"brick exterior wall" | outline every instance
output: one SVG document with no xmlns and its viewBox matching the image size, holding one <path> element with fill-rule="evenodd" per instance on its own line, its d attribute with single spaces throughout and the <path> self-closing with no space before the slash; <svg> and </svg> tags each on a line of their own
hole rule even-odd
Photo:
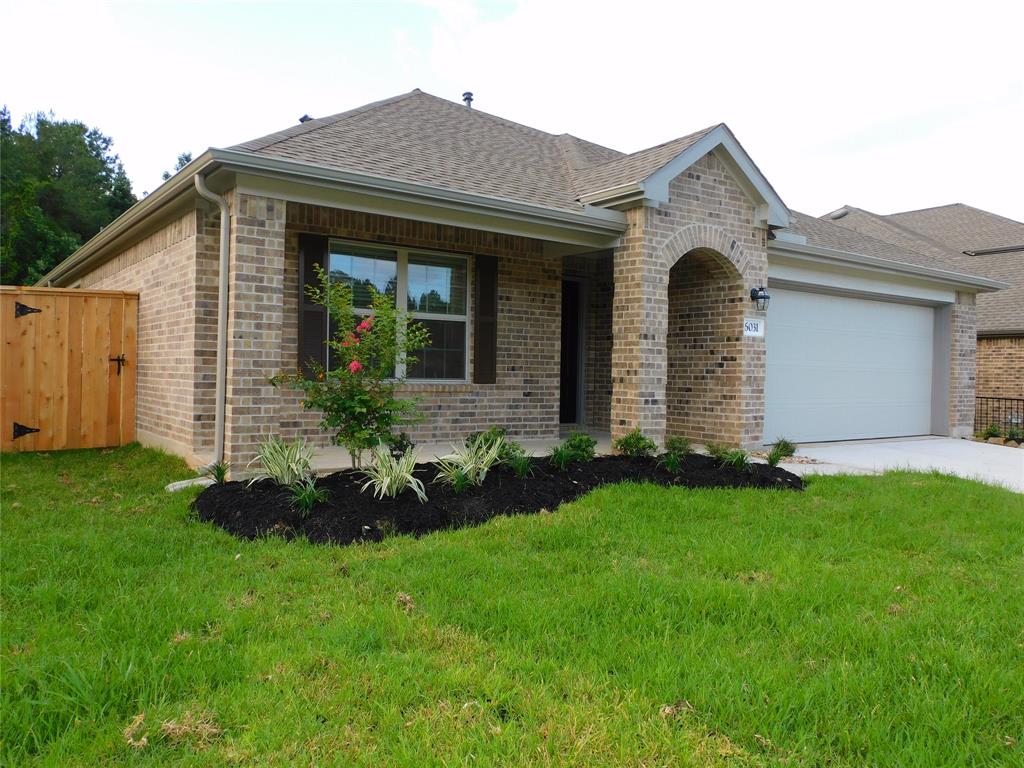
<svg viewBox="0 0 1024 768">
<path fill-rule="evenodd" d="M 976 312 L 975 297 L 973 293 L 957 292 L 951 315 L 951 346 L 949 396 L 949 437 L 968 437 L 972 434 L 975 409 L 976 355 Z"/>
<path fill-rule="evenodd" d="M 180 216 L 83 276 L 79 284 L 84 288 L 133 291 L 140 295 L 135 373 L 137 379 L 136 430 L 141 443 L 162 447 L 190 458 L 193 453 L 194 378 L 196 374 L 194 352 L 197 304 L 194 290 L 196 267 L 196 210 Z"/>
<path fill-rule="evenodd" d="M 279 433 L 280 394 L 268 381 L 283 368 L 285 268 L 285 203 L 278 199 L 234 193 L 228 195 L 232 211 L 230 286 L 230 310 L 228 324 L 228 359 L 226 389 L 225 440 L 225 459 L 238 469 L 254 457 L 256 444 L 270 435 Z"/>
<path fill-rule="evenodd" d="M 982 337 L 977 340 L 977 350 L 976 395 L 986 397 L 1024 398 L 1024 335 L 1011 337 Z"/>
<path fill-rule="evenodd" d="M 495 385 L 482 385 L 470 383 L 444 384 L 408 383 L 401 392 L 419 399 L 419 411 L 425 418 L 407 430 L 414 441 L 456 441 L 469 433 L 495 425 L 505 426 L 515 438 L 550 438 L 558 435 L 561 258 L 545 256 L 539 240 L 298 203 L 287 203 L 284 268 L 282 368 L 293 371 L 298 365 L 298 237 L 301 232 L 434 251 L 498 256 L 499 264 L 498 368 Z M 278 393 L 280 430 L 287 440 L 301 435 L 321 446 L 328 442 L 328 436 L 319 429 L 317 413 L 303 411 L 300 398 L 294 393 Z M 470 373 L 472 369 L 473 260 L 469 258 Z"/>
<path fill-rule="evenodd" d="M 765 339 L 742 337 L 742 316 L 761 316 L 746 298 L 750 288 L 767 282 L 767 231 L 755 225 L 753 205 L 717 157 L 708 154 L 670 184 L 670 201 L 657 208 L 635 208 L 627 211 L 627 230 L 614 254 L 615 293 L 613 311 L 614 335 L 611 428 L 613 439 L 638 426 L 658 442 L 664 441 L 668 427 L 668 353 L 670 269 L 692 252 L 713 253 L 728 277 L 715 278 L 729 289 L 714 296 L 737 307 L 726 312 L 713 311 L 703 339 L 690 338 L 689 345 L 707 344 L 718 360 L 701 384 L 721 403 L 713 420 L 706 418 L 692 425 L 704 429 L 702 438 L 749 446 L 762 444 Z M 688 428 L 690 416 L 677 414 L 672 417 L 673 428 Z M 673 348 L 681 354 L 685 348 L 677 343 Z M 675 403 L 683 403 L 677 393 Z"/>
<path fill-rule="evenodd" d="M 692 251 L 671 268 L 668 291 L 669 301 L 667 348 L 668 375 L 667 394 L 667 434 L 686 436 L 702 442 L 713 441 L 738 444 L 744 440 L 737 408 L 741 374 L 737 364 L 743 354 L 742 339 L 736 329 L 741 327 L 750 296 L 744 296 L 742 281 L 731 266 L 712 252 Z"/>
</svg>

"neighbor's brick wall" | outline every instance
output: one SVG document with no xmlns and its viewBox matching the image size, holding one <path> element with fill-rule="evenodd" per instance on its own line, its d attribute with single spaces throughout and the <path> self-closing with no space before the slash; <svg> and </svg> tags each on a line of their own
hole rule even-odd
<svg viewBox="0 0 1024 768">
<path fill-rule="evenodd" d="M 137 381 L 136 426 L 140 441 L 157 444 L 188 457 L 193 454 L 193 392 L 196 303 L 195 289 L 196 211 L 189 211 L 80 278 L 81 287 L 139 292 L 138 340 L 135 364 Z"/>
<path fill-rule="evenodd" d="M 717 355 L 719 364 L 705 370 L 703 388 L 719 405 L 714 423 L 704 420 L 705 438 L 754 447 L 762 442 L 765 340 L 742 337 L 742 316 L 760 316 L 746 297 L 751 287 L 767 283 L 767 230 L 755 225 L 753 205 L 718 158 L 708 154 L 670 184 L 670 201 L 657 208 L 637 208 L 626 212 L 628 228 L 614 254 L 615 295 L 614 304 L 613 394 L 611 427 L 614 438 L 637 426 L 661 443 L 668 427 L 668 379 L 669 285 L 671 268 L 693 250 L 717 253 L 719 263 L 726 266 L 728 291 L 708 295 L 708 302 L 725 299 L 736 306 L 732 311 L 714 315 L 702 338 L 691 339 L 690 347 L 705 357 Z M 683 428 L 689 416 L 676 414 L 671 421 L 674 428 Z M 676 340 L 674 352 L 685 356 L 689 351 Z M 678 387 L 674 403 L 680 408 Z M 686 361 L 675 360 L 677 368 Z"/>
<path fill-rule="evenodd" d="M 951 352 L 949 398 L 949 435 L 953 437 L 968 437 L 972 434 L 975 408 L 976 360 L 976 307 L 974 294 L 961 292 L 957 292 L 951 315 Z"/>
<path fill-rule="evenodd" d="M 353 240 L 453 253 L 492 255 L 499 257 L 498 379 L 494 385 L 409 383 L 402 392 L 420 398 L 419 411 L 425 419 L 407 429 L 414 441 L 453 441 L 493 425 L 505 426 L 515 438 L 549 438 L 558 434 L 561 259 L 543 256 L 542 244 L 539 240 L 298 203 L 288 203 L 285 243 L 282 368 L 293 371 L 298 365 L 298 235 L 305 232 Z M 319 445 L 327 444 L 329 436 L 319 430 L 317 414 L 302 410 L 300 398 L 294 393 L 279 393 L 281 432 L 287 440 L 302 435 Z M 473 259 L 469 259 L 470 314 L 470 372 L 472 368 Z"/>
<path fill-rule="evenodd" d="M 977 341 L 976 395 L 990 397 L 1024 398 L 1024 335 L 1013 337 L 981 337 Z"/>
</svg>

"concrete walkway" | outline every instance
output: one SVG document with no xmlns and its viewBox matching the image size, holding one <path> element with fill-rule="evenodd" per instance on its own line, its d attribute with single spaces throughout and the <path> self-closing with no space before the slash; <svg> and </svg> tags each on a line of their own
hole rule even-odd
<svg viewBox="0 0 1024 768">
<path fill-rule="evenodd" d="M 1024 494 L 1024 449 L 939 437 L 912 438 L 809 444 L 799 446 L 798 454 L 815 459 L 822 464 L 784 464 L 785 468 L 797 474 L 873 474 L 891 470 L 936 471 L 1005 487 Z"/>
</svg>

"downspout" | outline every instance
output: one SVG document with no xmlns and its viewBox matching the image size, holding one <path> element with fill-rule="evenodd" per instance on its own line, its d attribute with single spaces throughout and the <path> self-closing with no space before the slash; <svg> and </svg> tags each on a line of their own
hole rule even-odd
<svg viewBox="0 0 1024 768">
<path fill-rule="evenodd" d="M 213 464 L 218 464 L 224 460 L 227 348 L 227 338 L 230 254 L 229 250 L 230 238 L 230 213 L 228 204 L 225 198 L 210 191 L 206 184 L 204 176 L 197 173 L 195 177 L 195 187 L 199 195 L 211 202 L 217 204 L 220 210 L 220 238 L 216 364 L 215 425 L 215 440 Z"/>
</svg>

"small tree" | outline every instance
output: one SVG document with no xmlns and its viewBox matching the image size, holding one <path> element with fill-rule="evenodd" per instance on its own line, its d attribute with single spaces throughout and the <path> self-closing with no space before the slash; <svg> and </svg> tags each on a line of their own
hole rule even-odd
<svg viewBox="0 0 1024 768">
<path fill-rule="evenodd" d="M 322 411 L 321 428 L 335 433 L 334 442 L 347 448 L 354 466 L 361 466 L 362 452 L 381 443 L 391 444 L 395 440 L 394 429 L 417 419 L 415 400 L 396 398 L 396 387 L 405 380 L 404 370 L 416 362 L 413 353 L 429 344 L 429 332 L 421 323 L 410 321 L 406 311 L 398 309 L 394 296 L 376 291 L 371 285 L 371 315 L 361 316 L 354 312 L 352 287 L 342 283 L 332 282 L 325 271 L 316 266 L 318 285 L 305 287 L 310 300 L 327 308 L 335 331 L 327 341 L 331 362 L 328 368 L 311 361 L 312 378 L 301 373 L 277 375 L 270 380 L 276 386 L 285 386 L 303 391 L 303 407 Z"/>
</svg>

